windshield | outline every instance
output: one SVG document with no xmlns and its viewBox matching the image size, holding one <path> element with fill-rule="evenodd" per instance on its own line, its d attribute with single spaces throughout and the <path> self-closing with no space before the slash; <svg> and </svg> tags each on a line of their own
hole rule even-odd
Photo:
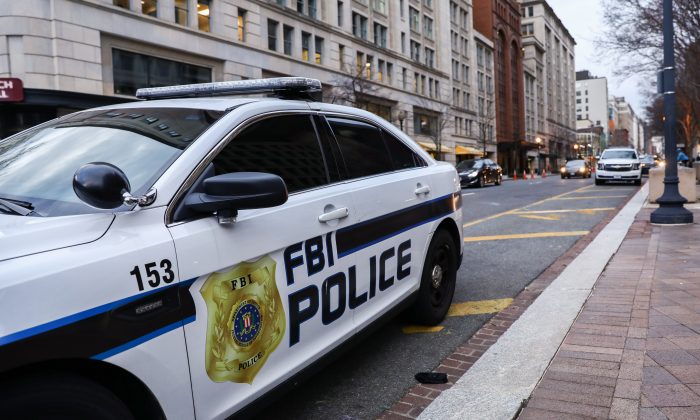
<svg viewBox="0 0 700 420">
<path fill-rule="evenodd" d="M 464 171 L 474 169 L 480 169 L 483 165 L 483 161 L 481 160 L 469 159 L 471 160 L 465 160 L 460 162 L 456 167 L 458 171 Z"/>
<path fill-rule="evenodd" d="M 603 152 L 601 159 L 636 159 L 636 154 L 634 150 L 607 150 Z"/>
<path fill-rule="evenodd" d="M 646 156 L 641 158 L 641 161 L 645 163 L 653 163 L 654 161 L 653 157 L 649 156 Z"/>
<path fill-rule="evenodd" d="M 582 160 L 573 160 L 575 161 L 570 161 L 566 163 L 566 167 L 569 168 L 576 168 L 584 166 L 584 161 Z"/>
<path fill-rule="evenodd" d="M 0 198 L 12 201 L 35 211 L 30 215 L 43 216 L 57 216 L 99 212 L 104 210 L 95 209 L 82 202 L 74 193 L 72 183 L 74 174 L 82 165 L 92 162 L 105 162 L 115 165 L 125 173 L 130 182 L 132 195 L 142 195 L 192 141 L 217 119 L 223 113 L 194 109 L 145 108 L 141 109 L 91 111 L 75 114 L 18 134 L 0 142 Z"/>
</svg>

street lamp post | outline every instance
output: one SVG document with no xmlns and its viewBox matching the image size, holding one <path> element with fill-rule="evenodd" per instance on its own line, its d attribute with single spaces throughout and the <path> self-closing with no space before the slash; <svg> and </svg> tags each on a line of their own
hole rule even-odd
<svg viewBox="0 0 700 420">
<path fill-rule="evenodd" d="M 398 117 L 400 124 L 400 128 L 402 132 L 403 130 L 403 124 L 406 117 L 406 112 L 403 110 L 399 110 L 398 113 Z"/>
<path fill-rule="evenodd" d="M 580 157 L 579 156 L 579 146 L 578 144 L 574 144 L 573 149 L 574 147 L 575 157 L 576 158 Z"/>
<path fill-rule="evenodd" d="M 541 176 L 543 170 L 542 168 L 541 155 L 542 139 L 538 136 L 535 140 L 535 141 L 538 147 L 538 153 L 537 157 L 538 165 L 538 171 Z"/>
<path fill-rule="evenodd" d="M 675 143 L 676 109 L 674 71 L 675 63 L 673 41 L 673 15 L 672 0 L 664 0 L 663 5 L 664 62 L 663 66 L 662 87 L 664 98 L 664 129 L 666 162 L 664 182 L 664 192 L 657 200 L 660 207 L 651 213 L 650 222 L 658 224 L 688 224 L 693 223 L 693 214 L 682 206 L 687 200 L 680 195 L 678 187 L 679 183 Z"/>
</svg>

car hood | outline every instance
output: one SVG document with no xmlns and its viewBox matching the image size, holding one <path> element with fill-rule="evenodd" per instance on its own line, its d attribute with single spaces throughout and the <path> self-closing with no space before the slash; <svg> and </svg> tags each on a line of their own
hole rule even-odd
<svg viewBox="0 0 700 420">
<path fill-rule="evenodd" d="M 640 161 L 633 159 L 623 159 L 617 158 L 615 159 L 602 159 L 598 162 L 600 163 L 609 164 L 625 164 L 627 165 L 631 163 L 637 163 Z"/>
<path fill-rule="evenodd" d="M 114 219 L 114 214 L 108 213 L 55 217 L 40 217 L 5 215 L 0 215 L 0 261 L 71 246 L 87 243 L 98 239 L 106 232 Z"/>
</svg>

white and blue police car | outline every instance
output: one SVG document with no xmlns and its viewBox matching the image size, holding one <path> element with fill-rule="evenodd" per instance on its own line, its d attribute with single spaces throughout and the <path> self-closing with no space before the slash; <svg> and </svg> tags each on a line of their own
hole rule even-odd
<svg viewBox="0 0 700 420">
<path fill-rule="evenodd" d="M 143 101 L 83 111 L 59 118 L 0 141 L 0 418 L 127 418 L 212 419 L 244 415 L 332 355 L 333 351 L 381 319 L 404 309 L 418 323 L 437 324 L 444 318 L 452 299 L 462 251 L 462 215 L 459 177 L 452 165 L 436 162 L 395 126 L 365 111 L 316 101 L 321 82 L 304 78 L 283 78 L 142 89 L 137 94 Z"/>
</svg>

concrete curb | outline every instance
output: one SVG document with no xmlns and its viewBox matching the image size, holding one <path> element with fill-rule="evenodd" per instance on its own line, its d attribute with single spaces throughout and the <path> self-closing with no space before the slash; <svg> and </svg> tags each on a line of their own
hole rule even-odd
<svg viewBox="0 0 700 420">
<path fill-rule="evenodd" d="M 418 419 L 462 419 L 469 418 L 512 419 L 517 413 L 523 401 L 529 397 L 551 361 L 602 272 L 610 259 L 618 249 L 648 194 L 648 185 L 645 184 L 626 205 L 586 248 L 551 284 L 501 337 L 451 388 L 442 392 L 420 415 Z"/>
</svg>

